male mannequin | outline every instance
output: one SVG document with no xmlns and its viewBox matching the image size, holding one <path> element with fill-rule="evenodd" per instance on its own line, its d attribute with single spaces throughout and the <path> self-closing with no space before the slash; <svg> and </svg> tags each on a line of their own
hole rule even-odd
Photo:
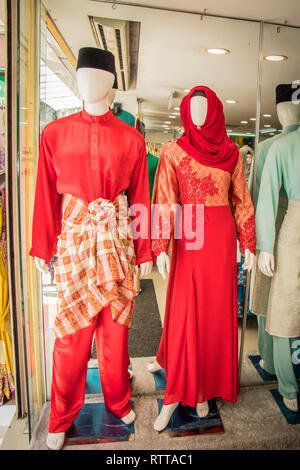
<svg viewBox="0 0 300 470">
<path fill-rule="evenodd" d="M 282 271 L 282 253 L 288 256 L 288 246 L 283 244 L 284 235 L 289 230 L 288 223 L 292 209 L 293 200 L 297 200 L 293 192 L 297 184 L 293 182 L 288 166 L 293 157 L 297 163 L 291 142 L 297 141 L 300 118 L 300 105 L 292 102 L 294 88 L 291 84 L 277 86 L 277 110 L 279 119 L 284 128 L 280 136 L 272 140 L 263 170 L 259 175 L 261 182 L 259 189 L 257 208 L 258 238 L 258 248 L 260 252 L 258 259 L 258 268 L 266 276 L 266 280 L 257 272 L 256 277 L 269 288 L 265 290 L 266 298 L 261 311 L 258 310 L 258 300 L 254 297 L 254 305 L 255 311 L 258 315 L 259 335 L 259 348 L 262 359 L 259 365 L 268 372 L 277 376 L 279 389 L 286 407 L 292 411 L 297 411 L 298 406 L 296 396 L 298 388 L 291 363 L 292 350 L 290 341 L 297 339 L 297 327 L 296 322 L 293 328 L 286 327 L 293 319 L 293 314 L 288 313 L 291 304 L 292 310 L 297 309 L 296 298 L 291 293 L 287 293 L 283 283 L 278 281 Z M 281 198 L 279 205 L 275 206 L 278 196 L 274 181 L 278 177 L 282 178 Z M 292 256 L 288 270 L 284 273 L 284 278 L 288 277 L 292 286 L 292 272 L 295 256 Z M 286 297 L 284 306 L 276 299 L 280 289 L 280 297 Z M 277 216 L 276 231 L 274 221 L 269 220 L 269 214 Z M 289 200 L 289 209 L 286 215 L 286 202 L 283 207 L 282 201 L 287 202 L 287 195 Z M 269 200 L 270 191 L 274 191 L 272 206 Z M 298 168 L 294 165 L 292 173 L 297 175 Z M 284 146 L 285 155 L 281 158 L 282 146 Z M 276 314 L 277 310 L 280 310 L 280 315 Z M 256 281 L 255 287 L 260 288 Z M 277 257 L 275 264 L 274 253 Z M 288 187 L 289 194 L 285 194 Z M 291 230 L 297 232 L 297 228 Z M 255 289 L 253 295 L 257 295 Z M 294 221 L 298 220 L 296 215 Z"/>
<path fill-rule="evenodd" d="M 112 89 L 115 75 L 113 54 L 94 48 L 82 48 L 79 53 L 77 72 L 78 88 L 84 101 L 84 108 L 82 112 L 53 122 L 45 128 L 42 144 L 37 183 L 36 204 L 34 218 L 33 244 L 30 254 L 35 257 L 36 266 L 40 271 L 44 271 L 54 248 L 56 236 L 40 233 L 42 242 L 38 240 L 37 222 L 44 208 L 51 203 L 51 199 L 43 199 L 49 194 L 57 200 L 52 211 L 56 211 L 61 197 L 56 192 L 59 185 L 71 188 L 61 192 L 83 194 L 87 191 L 86 199 L 93 202 L 88 205 L 89 210 L 94 211 L 94 203 L 99 195 L 105 200 L 110 199 L 107 195 L 112 191 L 104 185 L 108 178 L 104 172 L 102 181 L 102 172 L 107 170 L 111 181 L 116 169 L 109 166 L 110 148 L 104 148 L 105 142 L 112 146 L 116 159 L 119 151 L 114 133 L 121 139 L 122 152 L 128 152 L 131 147 L 134 154 L 128 154 L 128 171 L 132 168 L 139 170 L 131 174 L 122 183 L 120 175 L 116 175 L 116 182 L 124 185 L 119 189 L 128 189 L 129 203 L 141 202 L 142 186 L 148 181 L 144 143 L 137 132 L 114 118 L 109 107 L 114 93 Z M 101 379 L 104 397 L 106 393 L 111 410 L 127 425 L 135 419 L 135 414 L 129 405 L 130 387 L 126 361 L 130 360 L 126 351 L 128 328 L 122 325 L 130 324 L 130 319 L 112 321 L 112 310 L 105 300 L 103 309 L 83 326 L 77 325 L 74 333 L 56 339 L 53 353 L 55 357 L 52 382 L 50 423 L 47 444 L 50 449 L 60 449 L 64 444 L 65 432 L 76 417 L 83 403 L 86 363 L 81 364 L 82 372 L 78 371 L 75 364 L 74 374 L 80 382 L 69 385 L 73 390 L 68 389 L 68 383 L 64 384 L 63 370 L 58 369 L 58 359 L 63 359 L 63 354 L 76 355 L 66 367 L 70 370 L 79 359 L 80 353 L 79 345 L 85 345 L 86 351 L 82 359 L 89 357 L 95 325 L 102 321 L 101 329 L 112 329 L 106 332 L 106 338 L 114 343 L 114 347 L 104 344 L 101 331 L 96 329 L 97 350 L 103 348 L 101 360 L 104 375 Z M 152 258 L 149 247 L 149 240 L 134 240 L 136 251 L 136 261 L 140 266 L 141 277 L 148 275 L 152 268 Z M 51 229 L 54 224 L 59 225 L 59 213 L 55 212 L 50 222 L 45 218 L 45 222 Z M 69 157 L 74 161 L 72 179 L 69 168 L 61 170 L 59 165 L 66 165 Z M 68 352 L 74 340 L 78 341 L 77 351 Z M 82 174 L 87 174 L 90 179 L 81 187 Z M 71 406 L 72 394 L 76 394 L 76 403 Z M 111 374 L 115 383 L 109 387 L 109 378 Z M 76 132 L 80 133 L 81 141 L 76 142 Z M 114 355 L 108 359 L 107 351 L 114 351 Z M 111 290 L 112 282 L 102 285 Z M 139 151 L 142 153 L 137 164 L 136 159 Z M 150 210 L 150 201 L 143 202 Z M 98 138 L 99 133 L 104 136 L 103 142 Z M 69 416 L 67 423 L 62 413 Z M 84 202 L 76 198 L 85 209 Z M 83 151 L 83 155 L 77 155 L 77 151 Z M 65 181 L 61 178 L 66 170 Z M 55 227 L 54 235 L 60 231 Z M 95 296 L 94 303 L 100 305 Z M 123 349 L 118 352 L 116 345 Z M 69 147 L 74 147 L 70 154 Z M 106 361 L 113 360 L 112 365 Z M 52 187 L 47 186 L 49 180 Z M 56 167 L 59 173 L 56 177 Z M 107 291 L 101 291 L 107 296 Z M 62 395 L 63 402 L 59 403 Z M 71 372 L 70 383 L 73 375 Z"/>
<path fill-rule="evenodd" d="M 257 264 L 254 275 L 251 280 L 251 290 L 250 305 L 251 311 L 257 315 L 258 329 L 258 340 L 259 352 L 261 357 L 260 366 L 268 372 L 275 375 L 274 362 L 273 352 L 274 346 L 274 337 L 270 335 L 266 330 L 266 325 L 270 292 L 274 270 L 274 255 L 265 251 L 261 251 L 258 257 Z M 255 204 L 256 206 L 260 194 L 261 182 L 265 162 L 269 154 L 270 149 L 275 142 L 279 142 L 284 137 L 298 129 L 300 124 L 300 107 L 292 102 L 292 97 L 295 90 L 290 83 L 289 85 L 278 85 L 276 92 L 277 114 L 282 127 L 282 132 L 275 136 L 260 143 L 258 147 L 258 154 L 256 184 Z M 286 212 L 288 203 L 286 193 L 283 187 L 281 187 L 277 212 L 275 245 L 274 249 L 276 250 L 278 239 L 278 234 Z M 275 341 L 282 343 L 281 354 L 278 348 L 277 362 L 282 364 L 282 368 L 287 371 L 289 370 L 290 357 L 292 353 L 288 354 L 289 346 L 284 347 L 285 340 L 281 338 Z M 287 401 L 286 404 L 291 407 L 295 407 L 295 402 L 291 402 Z M 285 381 L 284 374 L 277 372 L 284 378 L 281 380 Z"/>
<path fill-rule="evenodd" d="M 190 97 L 190 113 L 192 121 L 199 131 L 206 121 L 208 109 L 208 101 L 203 90 L 198 90 Z M 161 431 L 166 427 L 174 411 L 180 402 L 177 401 L 173 403 L 164 405 L 163 406 L 160 413 L 154 424 L 154 430 Z M 169 273 L 170 267 L 169 255 L 163 251 L 157 257 L 156 261 L 158 269 L 163 278 L 166 279 L 166 272 Z M 197 413 L 199 417 L 205 417 L 209 412 L 208 400 L 203 402 L 198 402 L 196 406 Z M 254 255 L 250 250 L 246 249 L 245 252 L 245 259 L 244 268 L 250 271 L 253 265 Z M 154 362 L 148 365 L 148 370 L 153 373 L 162 368 L 156 360 Z"/>
</svg>

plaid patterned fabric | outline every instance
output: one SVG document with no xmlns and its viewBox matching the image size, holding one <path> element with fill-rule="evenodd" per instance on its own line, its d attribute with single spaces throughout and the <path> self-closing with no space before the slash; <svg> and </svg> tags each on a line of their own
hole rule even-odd
<svg viewBox="0 0 300 470">
<path fill-rule="evenodd" d="M 130 219 L 126 197 L 123 193 L 113 202 L 100 198 L 90 204 L 70 194 L 64 195 L 62 230 L 58 240 L 57 249 L 57 259 L 54 265 L 55 273 L 55 278 L 58 288 L 59 311 L 56 317 L 54 327 L 56 336 L 60 337 L 71 334 L 82 328 L 89 326 L 94 316 L 98 314 L 104 307 L 110 304 L 113 320 L 130 328 L 136 292 L 134 288 L 134 270 L 136 260 L 133 239 L 130 229 Z"/>
</svg>

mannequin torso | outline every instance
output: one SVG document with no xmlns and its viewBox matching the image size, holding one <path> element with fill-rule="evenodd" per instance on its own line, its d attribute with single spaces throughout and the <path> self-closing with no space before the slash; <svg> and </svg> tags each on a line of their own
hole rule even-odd
<svg viewBox="0 0 300 470">
<path fill-rule="evenodd" d="M 296 104 L 292 102 L 282 102 L 277 104 L 277 112 L 278 118 L 284 130 L 290 126 L 299 125 L 300 123 L 300 103 Z M 261 251 L 258 258 L 258 265 L 260 270 L 267 276 L 272 277 L 274 273 L 275 264 L 274 255 L 265 251 Z"/>
<path fill-rule="evenodd" d="M 207 113 L 207 99 L 201 91 L 196 91 L 192 97 L 190 107 L 191 117 L 194 124 L 199 128 L 204 124 L 206 119 Z M 163 251 L 157 258 L 156 262 L 159 272 L 164 279 L 166 279 L 166 274 L 169 273 L 170 267 L 170 263 L 169 256 Z M 254 261 L 254 255 L 247 248 L 245 251 L 245 261 L 243 267 L 244 269 L 249 271 L 252 269 Z"/>
<path fill-rule="evenodd" d="M 114 89 L 112 88 L 114 80 L 114 75 L 111 73 L 104 70 L 89 68 L 79 68 L 76 73 L 78 88 L 84 102 L 84 110 L 91 116 L 99 117 L 100 116 L 105 116 L 108 112 L 115 95 Z M 140 264 L 140 278 L 150 274 L 153 265 L 152 261 L 148 261 Z M 35 257 L 36 266 L 39 271 L 47 273 L 48 269 L 44 260 L 37 257 Z M 59 120 L 55 122 L 57 126 Z"/>
</svg>

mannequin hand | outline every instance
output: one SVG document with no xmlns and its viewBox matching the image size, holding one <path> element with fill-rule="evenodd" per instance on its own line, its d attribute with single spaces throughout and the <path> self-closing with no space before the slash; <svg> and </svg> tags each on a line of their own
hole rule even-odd
<svg viewBox="0 0 300 470">
<path fill-rule="evenodd" d="M 151 273 L 153 265 L 153 263 L 152 261 L 148 261 L 140 264 L 140 276 L 139 274 L 140 279 L 141 279 L 147 276 Z"/>
<path fill-rule="evenodd" d="M 158 269 L 159 272 L 163 278 L 164 279 L 166 279 L 166 272 L 169 273 L 170 266 L 170 262 L 169 257 L 165 252 L 162 252 L 157 258 L 156 262 Z"/>
<path fill-rule="evenodd" d="M 243 265 L 243 269 L 248 271 L 249 273 L 252 269 L 254 264 L 255 255 L 248 249 L 246 249 L 245 252 L 245 261 Z"/>
<path fill-rule="evenodd" d="M 36 257 L 33 259 L 35 260 L 36 268 L 42 273 L 48 273 L 48 269 L 47 265 L 46 265 L 44 260 Z"/>
<path fill-rule="evenodd" d="M 266 252 L 261 251 L 259 255 L 258 260 L 258 266 L 261 271 L 267 276 L 272 277 L 274 273 L 274 255 L 267 252 Z"/>
</svg>

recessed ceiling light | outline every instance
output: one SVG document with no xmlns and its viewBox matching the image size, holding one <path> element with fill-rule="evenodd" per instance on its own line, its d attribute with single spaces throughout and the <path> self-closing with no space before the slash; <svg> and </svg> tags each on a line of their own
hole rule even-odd
<svg viewBox="0 0 300 470">
<path fill-rule="evenodd" d="M 251 121 L 256 121 L 256 118 L 250 118 Z"/>
<path fill-rule="evenodd" d="M 243 124 L 248 124 L 248 121 L 240 121 L 242 125 Z"/>
<path fill-rule="evenodd" d="M 288 57 L 283 55 L 266 55 L 268 56 L 264 56 L 264 60 L 266 60 L 276 62 L 283 61 L 288 59 Z"/>
<path fill-rule="evenodd" d="M 222 55 L 229 54 L 230 52 L 230 50 L 222 48 L 207 48 L 206 51 L 208 53 L 218 55 Z"/>
<path fill-rule="evenodd" d="M 264 127 L 271 127 L 271 125 L 267 124 L 265 124 Z"/>
<path fill-rule="evenodd" d="M 235 100 L 229 99 L 225 101 L 227 102 L 225 103 L 231 104 L 235 104 L 238 102 Z"/>
<path fill-rule="evenodd" d="M 263 117 L 271 117 L 271 114 L 263 114 Z"/>
</svg>

